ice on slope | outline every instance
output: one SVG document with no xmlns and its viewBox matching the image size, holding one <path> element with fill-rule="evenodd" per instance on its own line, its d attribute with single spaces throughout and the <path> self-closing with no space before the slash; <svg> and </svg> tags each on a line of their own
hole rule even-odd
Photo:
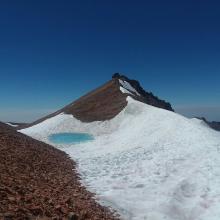
<svg viewBox="0 0 220 220">
<path fill-rule="evenodd" d="M 136 90 L 135 88 L 131 86 L 129 82 L 121 80 L 120 78 L 119 81 L 120 85 L 125 89 L 123 90 L 120 86 L 120 90 L 124 93 L 128 93 L 132 92 L 135 93 L 135 94 L 140 96 L 140 95 Z"/>
<path fill-rule="evenodd" d="M 154 220 L 220 220 L 220 134 L 202 124 L 198 120 L 191 120 L 172 112 L 150 106 L 134 100 L 128 96 L 128 104 L 123 111 L 111 120 L 102 122 L 83 123 L 76 119 L 71 115 L 61 114 L 56 116 L 30 128 L 21 131 L 22 132 L 51 144 L 48 140 L 48 135 L 57 132 L 86 132 L 95 136 L 95 140 L 89 143 L 79 145 L 78 147 L 57 145 L 56 147 L 61 148 L 69 154 L 78 164 L 78 169 L 82 176 L 82 181 L 91 191 L 96 193 L 99 200 L 119 211 L 124 219 L 141 220 L 145 219 Z"/>
<path fill-rule="evenodd" d="M 131 95 L 135 95 L 133 93 L 124 88 L 125 87 L 120 86 L 120 91 L 123 93 L 130 94 Z"/>
</svg>

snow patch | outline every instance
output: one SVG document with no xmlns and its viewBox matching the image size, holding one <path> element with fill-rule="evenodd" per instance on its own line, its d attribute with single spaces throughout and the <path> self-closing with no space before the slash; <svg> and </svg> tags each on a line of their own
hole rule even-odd
<svg viewBox="0 0 220 220">
<path fill-rule="evenodd" d="M 120 91 L 123 93 L 130 94 L 131 95 L 135 95 L 126 89 L 120 86 Z"/>
<path fill-rule="evenodd" d="M 141 95 L 136 91 L 136 89 L 135 88 L 131 86 L 129 82 L 121 80 L 122 79 L 119 79 L 119 83 L 122 85 L 125 90 L 124 94 L 125 93 L 130 93 L 125 91 L 129 91 L 134 93 L 139 96 Z"/>
<path fill-rule="evenodd" d="M 17 127 L 18 125 L 7 122 L 6 124 L 13 127 Z"/>
</svg>

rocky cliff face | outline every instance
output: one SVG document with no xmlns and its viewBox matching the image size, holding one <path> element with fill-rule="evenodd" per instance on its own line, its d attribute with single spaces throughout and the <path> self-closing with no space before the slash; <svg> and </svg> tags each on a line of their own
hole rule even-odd
<svg viewBox="0 0 220 220">
<path fill-rule="evenodd" d="M 143 89 L 138 81 L 130 79 L 127 77 L 123 75 L 118 74 L 120 73 L 116 73 L 111 77 L 114 79 L 116 79 L 128 82 L 140 95 L 139 98 L 137 95 L 136 99 L 140 98 L 139 99 L 139 101 L 141 101 L 145 103 L 156 107 L 161 108 L 172 111 L 174 111 L 170 103 L 160 99 L 151 92 L 148 92 Z"/>
</svg>

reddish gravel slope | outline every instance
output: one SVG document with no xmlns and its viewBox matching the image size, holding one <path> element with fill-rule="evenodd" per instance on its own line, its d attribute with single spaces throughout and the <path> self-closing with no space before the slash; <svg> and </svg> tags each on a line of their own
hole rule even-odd
<svg viewBox="0 0 220 220">
<path fill-rule="evenodd" d="M 17 132 L 1 122 L 0 124 L 0 210 L 0 219 L 68 219 L 76 220 L 79 219 L 83 220 L 90 219 L 105 219 L 107 220 L 116 219 L 108 209 L 104 208 L 95 202 L 92 194 L 87 191 L 79 182 L 79 178 L 76 172 L 74 162 L 63 152 L 56 149 L 51 146 L 33 139 Z"/>
</svg>

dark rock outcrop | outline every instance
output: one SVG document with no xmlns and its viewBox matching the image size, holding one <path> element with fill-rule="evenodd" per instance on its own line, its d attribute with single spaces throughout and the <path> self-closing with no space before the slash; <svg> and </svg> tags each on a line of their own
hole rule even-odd
<svg viewBox="0 0 220 220">
<path fill-rule="evenodd" d="M 129 79 L 129 78 L 123 75 L 118 74 L 120 73 L 116 73 L 111 77 L 114 79 L 121 79 L 121 80 L 129 82 L 132 87 L 141 95 L 140 101 L 146 102 L 145 103 L 156 107 L 161 108 L 172 111 L 174 111 L 174 109 L 172 108 L 170 103 L 160 99 L 151 92 L 148 92 L 143 89 L 138 81 L 136 80 Z"/>
<path fill-rule="evenodd" d="M 209 122 L 210 127 L 211 127 L 216 130 L 219 131 L 220 131 L 220 122 L 212 121 L 213 122 Z"/>
</svg>

